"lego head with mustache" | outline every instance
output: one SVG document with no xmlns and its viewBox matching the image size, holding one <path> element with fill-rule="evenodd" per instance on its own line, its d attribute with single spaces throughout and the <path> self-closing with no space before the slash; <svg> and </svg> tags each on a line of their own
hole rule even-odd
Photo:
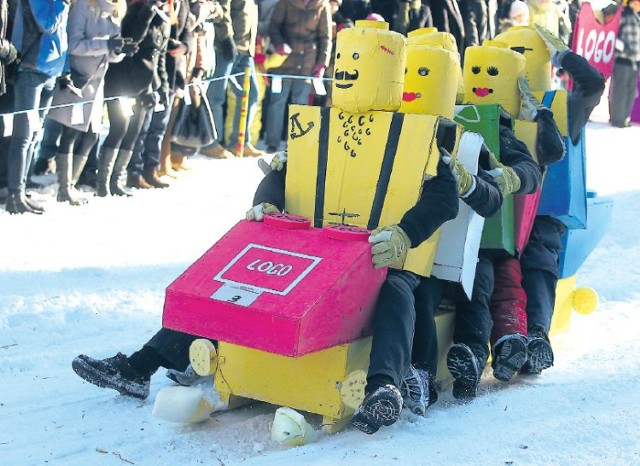
<svg viewBox="0 0 640 466">
<path fill-rule="evenodd" d="M 464 96 L 464 103 L 480 105 L 485 104 L 500 104 L 510 115 L 518 115 L 520 107 L 520 96 L 517 82 L 518 78 L 524 71 L 526 61 L 523 55 L 510 49 L 507 44 L 497 41 L 485 40 L 482 46 L 471 46 L 466 49 L 463 73 L 465 91 Z"/>
<path fill-rule="evenodd" d="M 409 44 L 407 48 L 407 60 L 402 104 L 399 112 L 418 114 L 440 115 L 452 119 L 454 113 L 460 66 L 457 56 L 441 47 L 417 45 Z"/>
<path fill-rule="evenodd" d="M 361 113 L 373 110 L 396 111 L 401 105 L 406 57 L 406 39 L 401 34 L 388 30 L 388 23 L 362 20 L 356 22 L 355 27 L 341 30 L 337 35 L 336 44 L 334 73 L 332 87 L 332 98 L 334 106 L 351 113 Z"/>
</svg>

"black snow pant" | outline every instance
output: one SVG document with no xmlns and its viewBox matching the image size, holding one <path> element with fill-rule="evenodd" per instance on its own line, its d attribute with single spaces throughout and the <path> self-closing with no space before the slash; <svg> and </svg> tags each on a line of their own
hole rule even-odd
<svg viewBox="0 0 640 466">
<path fill-rule="evenodd" d="M 381 288 L 373 320 L 373 334 L 369 368 L 367 378 L 366 394 L 378 387 L 389 383 L 399 387 L 411 363 L 411 349 L 416 319 L 414 292 L 420 283 L 420 276 L 407 271 L 389 269 L 386 279 Z"/>
<path fill-rule="evenodd" d="M 479 250 L 471 301 L 461 291 L 458 295 L 456 306 L 456 316 L 453 342 L 467 344 L 478 358 L 481 367 L 485 366 L 489 355 L 488 347 L 492 326 L 492 321 L 490 311 L 490 300 L 493 293 L 495 283 L 494 264 L 497 255 L 506 254 L 502 251 L 483 249 Z"/>
<path fill-rule="evenodd" d="M 637 93 L 637 86 L 640 70 L 640 64 L 626 59 L 616 59 L 613 70 L 610 87 L 609 100 L 610 123 L 621 126 L 628 122 Z"/>
<path fill-rule="evenodd" d="M 184 371 L 190 363 L 189 356 L 189 348 L 192 342 L 200 337 L 177 331 L 166 328 L 162 328 L 145 344 L 142 349 L 131 355 L 128 359 L 130 364 L 140 372 L 150 375 L 154 373 L 161 367 Z"/>
<path fill-rule="evenodd" d="M 555 295 L 556 287 L 559 276 L 559 251 L 562 247 L 561 238 L 564 233 L 564 226 L 560 221 L 548 216 L 537 216 L 534 222 L 530 238 L 522 254 L 521 261 L 523 280 L 522 284 L 527 297 L 527 327 L 529 331 L 535 328 L 541 328 L 547 333 L 549 331 L 555 303 Z"/>
<path fill-rule="evenodd" d="M 420 284 L 414 293 L 415 299 L 416 320 L 412 351 L 412 364 L 416 367 L 425 370 L 435 379 L 437 374 L 438 360 L 438 347 L 437 332 L 434 317 L 437 310 L 442 300 L 445 286 L 445 282 L 439 278 L 433 277 L 421 277 Z"/>
</svg>

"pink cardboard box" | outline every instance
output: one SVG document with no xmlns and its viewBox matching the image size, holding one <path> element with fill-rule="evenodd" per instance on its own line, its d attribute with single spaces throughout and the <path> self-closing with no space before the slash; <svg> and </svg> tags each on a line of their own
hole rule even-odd
<svg viewBox="0 0 640 466">
<path fill-rule="evenodd" d="M 340 226 L 321 229 L 309 227 L 309 220 L 292 215 L 265 216 L 265 222 L 241 221 L 235 226 L 167 288 L 163 316 L 163 326 L 191 334 L 292 357 L 339 345 L 370 335 L 372 315 L 380 287 L 386 276 L 386 269 L 374 270 L 371 261 L 371 248 L 366 230 Z"/>
</svg>

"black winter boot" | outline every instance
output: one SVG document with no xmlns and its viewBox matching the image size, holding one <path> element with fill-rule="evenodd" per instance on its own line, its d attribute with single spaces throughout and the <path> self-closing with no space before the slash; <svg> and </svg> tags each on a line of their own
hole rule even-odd
<svg viewBox="0 0 640 466">
<path fill-rule="evenodd" d="M 426 416 L 426 411 L 429 406 L 437 401 L 438 396 L 435 387 L 435 380 L 432 379 L 427 371 L 422 369 L 416 368 L 411 365 L 400 385 L 400 390 L 403 400 L 403 405 L 411 410 L 415 414 L 422 416 Z"/>
<path fill-rule="evenodd" d="M 459 343 L 453 345 L 450 349 L 447 355 L 447 366 L 451 374 L 455 379 L 452 393 L 455 399 L 468 399 L 475 398 L 477 391 L 477 387 L 479 383 L 483 369 L 478 358 L 468 345 Z"/>
<path fill-rule="evenodd" d="M 544 370 L 553 366 L 554 360 L 554 354 L 546 332 L 540 327 L 536 327 L 529 331 L 527 346 L 527 360 L 521 370 L 521 374 L 535 375 L 539 374 Z"/>
<path fill-rule="evenodd" d="M 25 193 L 10 193 L 7 199 L 6 207 L 6 211 L 12 214 L 20 214 L 27 213 L 42 214 L 45 210 L 35 205 L 33 207 L 29 204 L 24 194 Z"/>
<path fill-rule="evenodd" d="M 87 201 L 83 198 L 76 195 L 72 192 L 73 153 L 61 154 L 60 153 L 56 155 L 56 163 L 59 186 L 57 197 L 57 202 L 67 202 L 73 206 L 77 206 L 85 204 Z"/>
<path fill-rule="evenodd" d="M 169 184 L 164 182 L 159 178 L 158 173 L 158 169 L 156 168 L 149 169 L 145 168 L 143 172 L 143 177 L 146 182 L 155 188 L 163 189 L 169 187 Z"/>
<path fill-rule="evenodd" d="M 388 384 L 376 388 L 365 397 L 362 403 L 355 412 L 350 422 L 360 430 L 368 434 L 372 434 L 376 432 L 383 426 L 390 426 L 398 420 L 403 404 L 403 400 L 400 391 L 393 385 Z"/>
<path fill-rule="evenodd" d="M 521 369 L 527 358 L 527 350 L 526 339 L 521 335 L 516 334 L 506 336 L 499 340 L 493 349 L 493 355 L 492 364 L 494 377 L 499 380 L 505 382 L 510 381 L 517 371 Z"/>
<path fill-rule="evenodd" d="M 119 353 L 113 357 L 101 360 L 97 360 L 84 355 L 80 355 L 73 360 L 72 365 L 73 370 L 83 379 L 99 387 L 113 389 L 117 391 L 121 394 L 130 396 L 141 399 L 145 399 L 149 396 L 150 380 L 150 375 L 141 374 L 130 365 L 125 354 Z"/>
<path fill-rule="evenodd" d="M 133 193 L 130 190 L 126 189 L 126 180 L 127 172 L 126 170 L 134 151 L 128 150 L 123 150 L 121 149 L 118 154 L 110 181 L 110 188 L 112 195 L 131 197 Z"/>
<path fill-rule="evenodd" d="M 96 189 L 96 194 L 101 197 L 105 197 L 111 194 L 109 188 L 110 182 L 116 159 L 118 155 L 118 150 L 116 149 L 102 146 L 98 162 L 98 169 Z"/>
</svg>

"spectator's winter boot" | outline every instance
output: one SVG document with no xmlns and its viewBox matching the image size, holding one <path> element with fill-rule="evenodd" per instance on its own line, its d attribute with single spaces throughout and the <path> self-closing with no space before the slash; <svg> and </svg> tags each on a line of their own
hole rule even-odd
<svg viewBox="0 0 640 466">
<path fill-rule="evenodd" d="M 84 355 L 80 355 L 73 360 L 72 365 L 73 370 L 82 378 L 88 382 L 103 388 L 110 388 L 117 391 L 121 394 L 130 396 L 141 399 L 145 399 L 149 396 L 150 380 L 150 375 L 144 375 L 135 370 L 128 362 L 126 355 L 119 353 L 113 357 L 101 360 L 97 360 Z"/>
<path fill-rule="evenodd" d="M 437 400 L 437 392 L 428 372 L 411 365 L 400 385 L 400 390 L 403 400 L 403 405 L 411 410 L 415 414 L 422 416 L 426 416 L 426 409 Z"/>
<path fill-rule="evenodd" d="M 74 153 L 73 158 L 72 176 L 71 181 L 71 186 L 75 187 L 78 182 L 87 162 L 89 155 L 88 153 L 84 154 L 80 153 Z"/>
<path fill-rule="evenodd" d="M 522 368 L 527 358 L 527 351 L 526 338 L 521 335 L 507 335 L 498 340 L 495 345 L 492 352 L 493 353 L 492 364 L 494 377 L 500 381 L 507 382 Z"/>
<path fill-rule="evenodd" d="M 118 153 L 117 149 L 102 146 L 98 162 L 98 169 L 96 191 L 97 196 L 104 197 L 110 195 L 110 186 L 109 186 L 114 166 Z"/>
<path fill-rule="evenodd" d="M 77 206 L 85 204 L 86 200 L 72 193 L 72 166 L 73 154 L 69 153 L 63 154 L 59 152 L 56 156 L 56 163 L 59 186 L 57 197 L 57 202 L 68 202 L 70 205 Z"/>
<path fill-rule="evenodd" d="M 452 395 L 457 399 L 467 399 L 474 398 L 477 393 L 477 388 L 483 369 L 478 358 L 468 345 L 460 343 L 452 345 L 447 355 L 447 366 L 454 379 Z"/>
<path fill-rule="evenodd" d="M 540 374 L 544 370 L 552 366 L 553 366 L 554 358 L 553 351 L 546 333 L 541 327 L 536 327 L 529 332 L 527 346 L 527 360 L 521 370 L 521 374 L 531 374 L 535 375 Z"/>
<path fill-rule="evenodd" d="M 38 214 L 42 214 L 44 210 L 38 210 L 34 209 L 28 204 L 26 199 L 24 193 L 9 193 L 7 200 L 6 207 L 6 211 L 11 214 L 33 213 Z"/>
<path fill-rule="evenodd" d="M 403 400 L 400 391 L 393 385 L 388 384 L 376 388 L 365 397 L 362 403 L 355 412 L 350 422 L 360 430 L 368 434 L 372 434 L 376 432 L 383 426 L 390 426 L 398 420 L 403 404 Z"/>
<path fill-rule="evenodd" d="M 147 183 L 155 188 L 162 189 L 169 187 L 169 184 L 164 182 L 159 178 L 158 173 L 158 169 L 154 167 L 155 168 L 149 168 L 145 167 L 143 171 L 143 178 Z"/>
<path fill-rule="evenodd" d="M 128 150 L 124 150 L 120 149 L 118 153 L 110 180 L 110 190 L 112 195 L 117 196 L 124 196 L 128 197 L 132 196 L 132 192 L 126 188 L 126 180 L 127 172 L 126 170 L 134 151 Z"/>
</svg>

